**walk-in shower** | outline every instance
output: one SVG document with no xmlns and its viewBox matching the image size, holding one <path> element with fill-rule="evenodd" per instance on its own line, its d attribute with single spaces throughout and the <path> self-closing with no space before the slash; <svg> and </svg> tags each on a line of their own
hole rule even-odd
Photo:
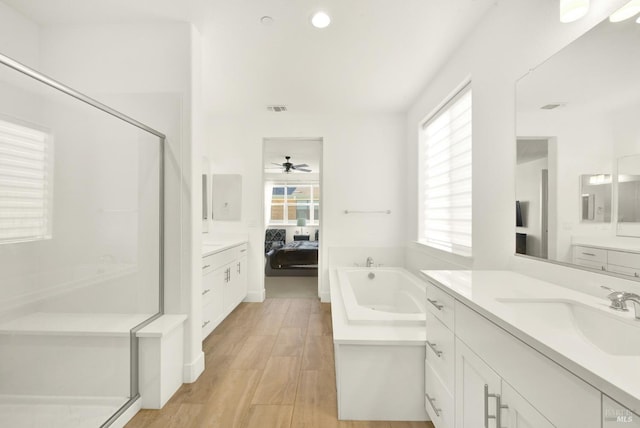
<svg viewBox="0 0 640 428">
<path fill-rule="evenodd" d="M 163 312 L 163 157 L 164 135 L 116 111 L 54 81 L 0 54 L 0 427 L 107 427 L 138 395 L 136 330 Z"/>
</svg>

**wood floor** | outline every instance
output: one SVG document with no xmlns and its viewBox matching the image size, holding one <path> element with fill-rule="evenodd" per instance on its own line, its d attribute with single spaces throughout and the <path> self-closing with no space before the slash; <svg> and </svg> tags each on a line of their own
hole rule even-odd
<svg viewBox="0 0 640 428">
<path fill-rule="evenodd" d="M 203 343 L 206 361 L 206 370 L 195 383 L 183 385 L 162 410 L 142 410 L 127 424 L 125 428 L 237 428 L 425 428 L 434 426 L 427 422 L 337 421 L 337 412 L 330 304 L 322 304 L 316 299 L 293 299 L 268 299 L 263 303 L 241 303 Z"/>
</svg>

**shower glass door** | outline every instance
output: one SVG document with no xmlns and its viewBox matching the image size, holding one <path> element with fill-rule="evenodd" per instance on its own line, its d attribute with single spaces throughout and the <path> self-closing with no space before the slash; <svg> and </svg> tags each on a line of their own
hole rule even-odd
<svg viewBox="0 0 640 428">
<path fill-rule="evenodd" d="M 0 56 L 0 220 L 0 427 L 106 427 L 111 417 L 129 403 L 137 394 L 137 341 L 131 331 L 162 311 L 162 152 L 164 140 L 162 134 L 139 125 L 67 88 L 54 88 L 31 70 L 17 71 L 10 59 Z"/>
</svg>

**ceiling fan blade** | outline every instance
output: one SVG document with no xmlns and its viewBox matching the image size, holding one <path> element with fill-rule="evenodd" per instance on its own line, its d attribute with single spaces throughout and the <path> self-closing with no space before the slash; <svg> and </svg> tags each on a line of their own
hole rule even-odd
<svg viewBox="0 0 640 428">
<path fill-rule="evenodd" d="M 273 165 L 278 165 L 276 166 L 282 167 L 283 165 L 279 163 L 274 163 L 272 162 Z"/>
<path fill-rule="evenodd" d="M 303 167 L 301 168 L 309 167 L 309 165 L 305 164 L 300 164 L 298 165 L 293 165 L 293 167 L 298 168 Z"/>
<path fill-rule="evenodd" d="M 313 172 L 309 169 L 299 168 L 296 168 L 296 171 L 311 172 Z"/>
</svg>

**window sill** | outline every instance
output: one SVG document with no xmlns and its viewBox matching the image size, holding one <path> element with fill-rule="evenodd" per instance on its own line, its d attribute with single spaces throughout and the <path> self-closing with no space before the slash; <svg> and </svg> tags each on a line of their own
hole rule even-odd
<svg viewBox="0 0 640 428">
<path fill-rule="evenodd" d="M 417 241 L 412 241 L 411 243 L 417 251 L 431 257 L 445 261 L 445 262 L 454 264 L 463 269 L 473 269 L 473 259 L 472 255 L 453 252 L 435 246 L 425 242 Z"/>
</svg>

